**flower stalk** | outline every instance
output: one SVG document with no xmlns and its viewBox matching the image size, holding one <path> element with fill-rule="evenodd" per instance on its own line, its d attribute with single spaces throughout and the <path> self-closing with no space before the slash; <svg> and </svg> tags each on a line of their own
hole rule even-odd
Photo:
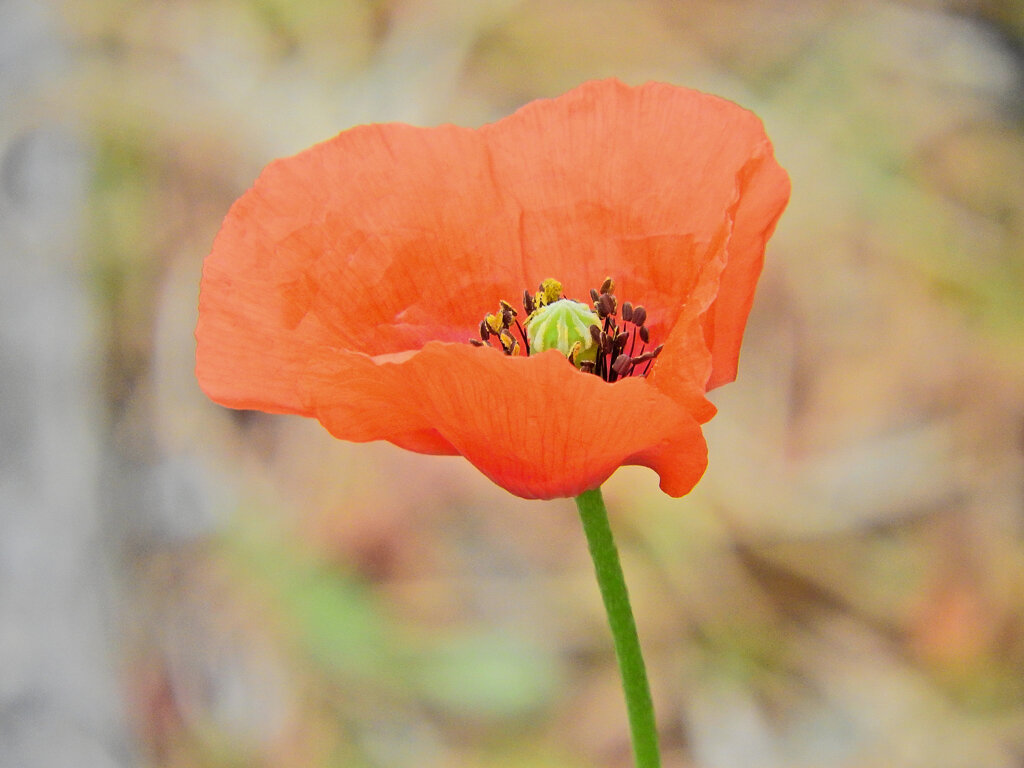
<svg viewBox="0 0 1024 768">
<path fill-rule="evenodd" d="M 646 670 L 624 577 L 600 488 L 581 493 L 575 500 L 583 525 L 601 594 L 608 618 L 623 684 L 636 768 L 658 768 L 660 764 L 657 729 Z"/>
</svg>

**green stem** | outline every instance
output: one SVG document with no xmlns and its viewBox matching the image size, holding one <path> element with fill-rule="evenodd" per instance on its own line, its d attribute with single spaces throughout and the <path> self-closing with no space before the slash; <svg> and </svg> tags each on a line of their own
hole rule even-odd
<svg viewBox="0 0 1024 768">
<path fill-rule="evenodd" d="M 581 494 L 575 499 L 583 525 L 612 634 L 623 683 L 633 745 L 636 768 L 658 768 L 660 762 L 656 724 L 647 676 L 624 577 L 601 492 L 599 488 Z"/>
</svg>

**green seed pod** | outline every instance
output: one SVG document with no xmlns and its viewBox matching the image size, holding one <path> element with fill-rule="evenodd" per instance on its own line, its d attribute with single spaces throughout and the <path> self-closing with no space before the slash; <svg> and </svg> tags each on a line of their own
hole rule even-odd
<svg viewBox="0 0 1024 768">
<path fill-rule="evenodd" d="M 568 358 L 576 344 L 580 345 L 574 359 L 577 368 L 584 362 L 593 362 L 597 359 L 598 345 L 591 334 L 590 326 L 600 326 L 600 321 L 596 313 L 586 305 L 572 300 L 562 299 L 551 303 L 535 311 L 527 320 L 526 329 L 531 354 L 536 354 L 550 349 L 557 349 Z"/>
</svg>

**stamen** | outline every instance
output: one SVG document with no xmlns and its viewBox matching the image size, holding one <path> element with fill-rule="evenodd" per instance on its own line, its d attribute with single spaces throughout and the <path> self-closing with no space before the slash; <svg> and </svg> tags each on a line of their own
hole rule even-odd
<svg viewBox="0 0 1024 768">
<path fill-rule="evenodd" d="M 627 376 L 633 367 L 633 364 L 629 356 L 625 354 L 620 354 L 612 365 L 612 369 L 618 376 L 623 377 Z"/>
<path fill-rule="evenodd" d="M 519 349 L 519 343 L 506 327 L 499 333 L 499 340 L 502 345 L 503 349 L 507 355 L 514 355 L 518 353 Z"/>
<path fill-rule="evenodd" d="M 524 309 L 528 315 L 532 314 L 536 308 L 533 298 L 528 290 L 525 290 L 523 296 L 523 303 Z"/>
<path fill-rule="evenodd" d="M 571 364 L 576 365 L 576 359 L 582 349 L 582 345 L 580 341 L 575 341 L 568 355 L 568 359 Z"/>
<path fill-rule="evenodd" d="M 497 313 L 485 315 L 485 323 L 491 334 L 499 335 L 506 326 L 504 322 L 503 314 Z"/>
<path fill-rule="evenodd" d="M 540 283 L 539 292 L 535 300 L 538 309 L 542 307 L 560 300 L 562 297 L 562 284 L 558 281 L 549 277 Z"/>
<path fill-rule="evenodd" d="M 517 318 L 515 322 L 516 327 L 519 332 L 520 336 L 523 340 L 525 346 L 526 354 L 529 355 L 530 353 L 530 345 L 527 334 L 524 328 L 520 323 Z"/>
<path fill-rule="evenodd" d="M 646 376 L 649 369 L 652 364 L 654 359 L 659 355 L 665 344 L 662 344 L 657 346 L 651 353 L 651 359 L 647 361 L 644 369 L 641 375 Z"/>
<path fill-rule="evenodd" d="M 593 372 L 608 382 L 635 375 L 646 375 L 658 352 L 644 352 L 650 340 L 650 332 L 646 325 L 647 311 L 642 305 L 634 305 L 630 302 L 624 302 L 618 315 L 621 319 L 621 325 L 617 320 L 618 301 L 614 294 L 614 280 L 609 277 L 603 283 L 600 291 L 591 288 L 590 293 L 594 308 L 601 322 L 601 327 L 591 329 L 591 334 L 598 347 L 598 355 Z M 640 349 L 637 353 L 638 336 Z"/>
<path fill-rule="evenodd" d="M 495 336 L 505 355 L 517 355 L 524 346 L 526 355 L 557 349 L 582 372 L 597 375 L 609 383 L 635 375 L 646 376 L 664 345 L 645 352 L 650 340 L 646 308 L 627 301 L 622 303 L 621 309 L 614 293 L 615 281 L 607 276 L 599 290 L 590 288 L 591 308 L 585 304 L 565 297 L 561 282 L 552 278 L 543 279 L 536 294 L 524 290 L 522 303 L 527 318 L 522 322 L 518 319 L 519 313 L 510 303 L 502 299 L 496 312 L 485 315 L 479 326 L 479 339 L 471 339 L 469 343 L 479 347 L 492 345 L 491 339 Z"/>
</svg>

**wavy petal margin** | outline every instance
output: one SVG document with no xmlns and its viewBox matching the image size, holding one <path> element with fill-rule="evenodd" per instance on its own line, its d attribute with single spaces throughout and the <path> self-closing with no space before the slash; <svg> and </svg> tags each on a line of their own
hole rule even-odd
<svg viewBox="0 0 1024 768">
<path fill-rule="evenodd" d="M 557 99 L 535 101 L 504 120 L 473 130 L 449 126 L 418 128 L 394 124 L 356 127 L 291 158 L 273 162 L 231 209 L 204 265 L 197 336 L 197 377 L 208 396 L 226 406 L 314 416 L 341 440 L 383 440 L 420 452 L 462 454 L 497 484 L 527 499 L 572 496 L 599 485 L 622 463 L 655 468 L 664 491 L 677 497 L 690 490 L 706 466 L 706 448 L 699 426 L 715 413 L 704 391 L 734 378 L 739 347 L 768 239 L 788 199 L 789 183 L 756 116 L 725 100 L 657 82 L 634 88 L 612 80 L 588 83 Z M 646 305 L 652 335 L 666 344 L 648 379 L 633 378 L 611 384 L 577 371 L 555 353 L 516 359 L 466 344 L 485 312 L 551 276 L 563 281 L 569 296 L 583 297 L 608 274 L 615 277 L 620 297 Z"/>
</svg>

